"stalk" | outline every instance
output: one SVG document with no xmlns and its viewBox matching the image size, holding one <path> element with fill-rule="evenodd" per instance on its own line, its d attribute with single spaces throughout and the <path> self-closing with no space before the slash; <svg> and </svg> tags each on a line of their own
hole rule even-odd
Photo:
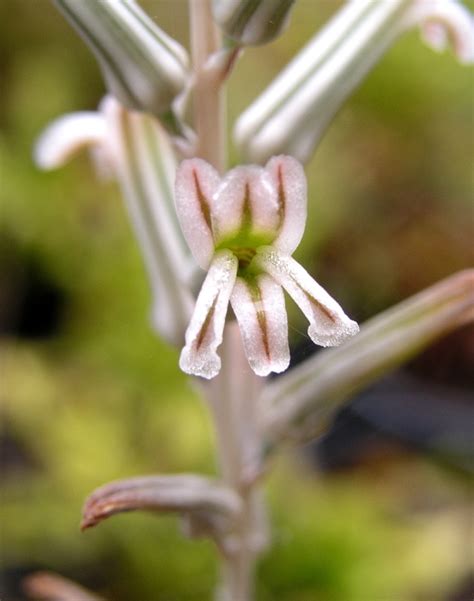
<svg viewBox="0 0 474 601">
<path fill-rule="evenodd" d="M 221 78 L 215 76 L 215 72 L 209 67 L 208 58 L 219 51 L 221 38 L 220 33 L 213 21 L 210 0 L 189 0 L 190 28 L 190 38 L 195 85 L 193 91 L 193 109 L 194 125 L 197 136 L 197 146 L 196 155 L 212 164 L 220 172 L 224 171 L 226 162 L 225 117 L 224 95 Z"/>
<path fill-rule="evenodd" d="M 204 392 L 213 418 L 216 435 L 218 462 L 224 481 L 241 497 L 243 510 L 222 551 L 221 581 L 216 592 L 216 600 L 221 601 L 251 601 L 253 597 L 255 564 L 258 556 L 267 543 L 265 513 L 260 493 L 255 483 L 248 483 L 246 475 L 248 466 L 255 465 L 256 455 L 261 447 L 261 439 L 256 412 L 257 401 L 263 380 L 255 375 L 247 363 L 238 326 L 235 321 L 227 324 L 222 350 L 222 369 L 218 376 L 204 386 Z M 211 57 L 220 51 L 220 35 L 213 21 L 210 0 L 189 0 L 192 59 L 195 82 L 193 96 L 194 127 L 197 134 L 197 155 L 212 164 L 222 173 L 226 168 L 225 110 L 223 84 L 225 77 L 222 72 L 212 67 Z M 235 55 L 229 61 L 229 68 Z"/>
<path fill-rule="evenodd" d="M 261 392 L 263 380 L 255 375 L 250 368 L 244 354 L 238 323 L 234 321 L 227 324 L 221 351 L 222 361 L 222 371 L 205 387 L 205 394 L 213 417 L 216 434 L 218 460 L 223 479 L 241 498 L 243 510 L 224 547 L 225 551 L 222 556 L 221 581 L 216 597 L 217 601 L 251 601 L 253 596 L 255 565 L 257 558 L 267 543 L 267 530 L 264 504 L 257 483 L 247 480 L 248 467 L 256 464 L 261 442 L 261 436 L 257 412 L 257 398 Z"/>
</svg>

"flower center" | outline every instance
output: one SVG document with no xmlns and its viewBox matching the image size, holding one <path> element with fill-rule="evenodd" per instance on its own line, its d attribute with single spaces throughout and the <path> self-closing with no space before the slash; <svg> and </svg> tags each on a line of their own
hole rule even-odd
<svg viewBox="0 0 474 601">
<path fill-rule="evenodd" d="M 269 245 L 275 237 L 274 232 L 249 232 L 244 229 L 232 236 L 227 237 L 218 244 L 216 250 L 227 249 L 231 251 L 237 258 L 239 263 L 238 270 L 241 275 L 243 271 L 247 271 L 259 247 Z"/>
<path fill-rule="evenodd" d="M 239 271 L 248 267 L 256 253 L 256 249 L 249 247 L 230 247 L 229 249 L 237 258 L 239 262 Z"/>
</svg>

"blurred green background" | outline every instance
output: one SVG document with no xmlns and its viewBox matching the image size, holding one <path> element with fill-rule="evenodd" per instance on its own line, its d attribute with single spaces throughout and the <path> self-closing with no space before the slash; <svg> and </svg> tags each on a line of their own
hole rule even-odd
<svg viewBox="0 0 474 601">
<path fill-rule="evenodd" d="M 183 540 L 176 519 L 135 514 L 119 516 L 83 535 L 78 530 L 82 501 L 93 488 L 109 480 L 146 473 L 184 471 L 214 473 L 213 436 L 206 409 L 177 366 L 178 354 L 154 336 L 149 327 L 150 298 L 141 260 L 115 185 L 97 182 L 85 154 L 57 173 L 39 173 L 32 163 L 31 150 L 36 136 L 49 121 L 66 112 L 95 108 L 104 92 L 99 70 L 86 47 L 47 0 L 3 0 L 0 4 L 0 245 L 1 407 L 0 596 L 3 601 L 20 601 L 20 577 L 39 568 L 54 570 L 104 594 L 110 601 L 209 600 L 217 569 L 212 543 Z M 450 52 L 439 56 L 424 46 L 414 31 L 398 42 L 341 111 L 307 169 L 310 194 L 309 223 L 297 257 L 357 320 L 361 321 L 472 262 L 473 70 L 458 65 Z M 261 561 L 258 577 L 259 601 L 468 601 L 468 574 L 472 568 L 469 540 L 470 483 L 466 476 L 398 444 L 380 446 L 352 468 L 323 473 L 298 451 L 283 452 L 269 479 L 268 495 L 274 545 Z M 340 4 L 329 0 L 298 0 L 288 33 L 268 47 L 249 49 L 237 67 L 227 92 L 231 122 Z M 165 30 L 187 45 L 186 2 L 151 0 L 141 3 Z M 306 356 L 303 318 L 293 311 L 291 329 L 296 360 Z M 472 360 L 474 349 L 472 330 L 463 336 L 462 361 Z"/>
</svg>

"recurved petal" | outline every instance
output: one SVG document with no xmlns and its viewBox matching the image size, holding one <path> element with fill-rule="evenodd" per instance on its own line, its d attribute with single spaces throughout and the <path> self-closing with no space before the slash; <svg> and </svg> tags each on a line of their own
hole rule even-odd
<svg viewBox="0 0 474 601">
<path fill-rule="evenodd" d="M 175 192 L 176 209 L 183 233 L 196 261 L 202 268 L 207 269 L 214 253 L 213 226 L 213 197 L 216 192 L 220 182 L 219 174 L 211 165 L 199 158 L 193 158 L 182 162 L 177 170 Z"/>
<path fill-rule="evenodd" d="M 60 167 L 70 160 L 75 153 L 86 147 L 100 144 L 105 141 L 107 125 L 103 116 L 95 112 L 78 112 L 63 116 L 52 122 L 42 133 L 36 143 L 34 151 L 34 160 L 39 167 L 45 170 L 50 170 Z"/>
<path fill-rule="evenodd" d="M 264 274 L 251 280 L 247 280 L 240 277 L 237 277 L 231 299 L 231 303 L 239 324 L 247 359 L 254 372 L 260 376 L 266 376 L 272 372 L 280 373 L 288 367 L 290 358 L 289 354 L 287 317 L 282 287 L 269 276 Z"/>
<path fill-rule="evenodd" d="M 304 232 L 307 214 L 307 187 L 305 174 L 302 166 L 297 160 L 289 156 L 281 155 L 271 158 L 265 168 L 271 177 L 278 196 L 279 230 L 279 234 L 272 244 L 283 253 L 291 255 L 300 243 Z"/>
<path fill-rule="evenodd" d="M 186 344 L 181 353 L 179 367 L 186 373 L 210 379 L 217 375 L 221 366 L 221 361 L 216 351 L 222 341 L 224 324 L 229 301 L 236 276 L 238 264 L 237 258 L 228 250 L 222 250 L 214 256 L 206 278 L 200 291 L 190 323 L 186 332 Z"/>
<path fill-rule="evenodd" d="M 405 19 L 406 27 L 419 22 L 424 41 L 434 49 L 439 51 L 444 50 L 450 41 L 459 61 L 466 64 L 474 63 L 474 18 L 468 9 L 456 0 L 416 0 L 408 10 Z"/>
<path fill-rule="evenodd" d="M 359 330 L 357 323 L 351 320 L 344 312 L 338 303 L 314 280 L 302 266 L 289 256 L 283 255 L 271 247 L 261 247 L 253 261 L 276 280 L 287 291 L 303 312 L 310 323 L 308 333 L 313 342 L 323 347 L 337 346 L 350 337 L 356 334 Z"/>
<path fill-rule="evenodd" d="M 217 243 L 242 231 L 246 233 L 253 232 L 257 234 L 268 234 L 270 240 L 274 238 L 279 222 L 279 212 L 277 192 L 270 175 L 262 168 L 255 165 L 248 165 L 238 167 L 228 172 L 221 182 L 217 192 L 213 209 L 215 232 L 215 238 Z"/>
</svg>

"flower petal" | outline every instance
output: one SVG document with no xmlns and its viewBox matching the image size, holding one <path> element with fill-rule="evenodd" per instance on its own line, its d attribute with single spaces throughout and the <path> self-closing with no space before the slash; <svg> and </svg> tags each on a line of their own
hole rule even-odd
<svg viewBox="0 0 474 601">
<path fill-rule="evenodd" d="M 34 151 L 34 160 L 39 167 L 45 170 L 50 170 L 63 166 L 77 152 L 86 147 L 102 143 L 106 137 L 106 126 L 105 119 L 97 112 L 78 112 L 63 116 L 52 122 L 42 133 L 37 141 Z"/>
<path fill-rule="evenodd" d="M 55 0 L 54 4 L 62 13 L 93 52 L 102 71 L 107 88 L 123 105 L 130 109 L 151 113 L 158 117 L 168 113 L 175 97 L 184 90 L 189 80 L 188 59 L 187 53 L 181 45 L 162 30 L 141 8 L 135 0 Z"/>
<path fill-rule="evenodd" d="M 273 240 L 279 222 L 278 203 L 277 191 L 270 176 L 263 168 L 253 165 L 238 167 L 228 172 L 222 181 L 216 194 L 213 210 L 216 243 L 236 235 L 240 232 L 260 234 L 268 234 L 268 241 Z"/>
<path fill-rule="evenodd" d="M 469 10 L 456 0 L 417 0 L 406 14 L 406 27 L 419 22 L 424 41 L 435 50 L 440 51 L 444 49 L 448 42 L 452 41 L 453 50 L 461 63 L 469 64 L 474 62 L 474 20 Z"/>
<path fill-rule="evenodd" d="M 299 244 L 304 233 L 307 213 L 307 189 L 305 173 L 302 166 L 297 160 L 289 156 L 281 155 L 270 159 L 265 168 L 272 178 L 274 187 L 277 189 L 280 224 L 279 225 L 279 233 L 273 245 L 284 254 L 292 254 Z"/>
<path fill-rule="evenodd" d="M 221 361 L 216 351 L 222 340 L 226 314 L 229 301 L 237 272 L 238 262 L 237 258 L 227 249 L 219 252 L 214 256 L 206 278 L 199 294 L 191 321 L 186 332 L 186 344 L 182 351 L 180 359 L 180 367 L 186 373 L 210 379 L 217 375 L 221 366 Z"/>
<path fill-rule="evenodd" d="M 263 247 L 258 250 L 254 260 L 255 264 L 272 276 L 278 283 L 284 287 L 306 316 L 310 323 L 308 333 L 313 342 L 322 346 L 338 346 L 346 339 L 356 334 L 359 329 L 357 323 L 347 317 L 337 302 L 319 285 L 315 281 L 302 266 L 290 257 L 281 254 L 271 247 Z"/>
<path fill-rule="evenodd" d="M 287 369 L 290 358 L 289 354 L 287 316 L 282 288 L 270 276 L 263 274 L 252 280 L 237 277 L 231 299 L 231 303 L 240 327 L 245 351 L 249 363 L 255 373 L 260 376 L 266 376 L 271 372 L 279 373 Z"/>
<path fill-rule="evenodd" d="M 182 161 L 177 171 L 175 191 L 176 207 L 182 230 L 196 261 L 202 268 L 207 269 L 214 253 L 213 228 L 212 224 L 213 214 L 213 197 L 219 185 L 220 178 L 217 172 L 211 165 L 199 158 Z"/>
</svg>

